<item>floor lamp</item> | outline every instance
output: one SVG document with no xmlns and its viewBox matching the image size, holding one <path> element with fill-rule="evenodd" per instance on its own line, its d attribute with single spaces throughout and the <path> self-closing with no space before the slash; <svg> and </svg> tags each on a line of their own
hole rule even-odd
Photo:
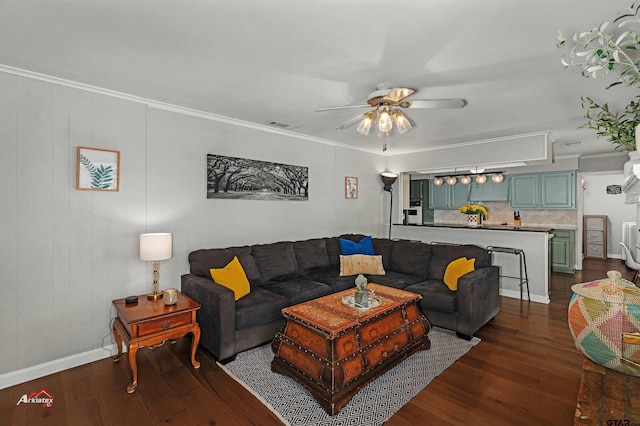
<svg viewBox="0 0 640 426">
<path fill-rule="evenodd" d="M 389 239 L 391 239 L 392 216 L 393 196 L 393 192 L 392 185 L 396 182 L 398 175 L 390 172 L 381 172 L 381 178 L 384 185 L 384 191 L 390 192 L 391 199 L 390 204 L 389 227 Z"/>
</svg>

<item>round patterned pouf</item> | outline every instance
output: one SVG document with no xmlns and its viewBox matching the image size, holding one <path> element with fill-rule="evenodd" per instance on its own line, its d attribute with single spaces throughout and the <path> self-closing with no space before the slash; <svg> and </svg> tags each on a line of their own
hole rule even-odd
<svg viewBox="0 0 640 426">
<path fill-rule="evenodd" d="M 616 271 L 608 271 L 608 279 L 573 285 L 572 289 L 574 293 L 569 303 L 568 314 L 569 327 L 577 348 L 587 357 L 593 361 L 606 367 L 628 374 L 640 376 L 640 336 L 629 336 L 623 342 L 623 333 L 640 333 L 640 290 L 631 283 L 621 278 L 621 274 Z"/>
</svg>

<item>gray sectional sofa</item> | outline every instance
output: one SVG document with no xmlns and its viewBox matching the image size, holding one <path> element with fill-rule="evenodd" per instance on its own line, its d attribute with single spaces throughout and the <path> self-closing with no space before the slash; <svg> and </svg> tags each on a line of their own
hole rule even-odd
<svg viewBox="0 0 640 426">
<path fill-rule="evenodd" d="M 247 246 L 197 250 L 189 254 L 190 273 L 182 276 L 181 291 L 200 303 L 202 307 L 197 314 L 201 330 L 201 344 L 220 361 L 231 359 L 238 353 L 270 341 L 284 324 L 282 308 L 354 287 L 355 276 L 339 276 L 340 237 L 358 242 L 366 236 L 350 234 L 337 237 Z M 498 268 L 491 265 L 491 255 L 483 248 L 473 245 L 427 244 L 415 241 L 372 238 L 374 251 L 381 256 L 386 275 L 367 276 L 368 281 L 421 294 L 420 308 L 432 325 L 456 331 L 459 337 L 470 339 L 474 333 L 495 316 L 499 310 L 499 285 Z M 224 268 L 234 257 L 238 257 L 252 288 L 249 294 L 235 301 L 233 291 L 212 281 L 210 268 Z M 475 258 L 475 270 L 459 278 L 457 291 L 452 291 L 442 282 L 448 263 L 460 257 Z"/>
</svg>

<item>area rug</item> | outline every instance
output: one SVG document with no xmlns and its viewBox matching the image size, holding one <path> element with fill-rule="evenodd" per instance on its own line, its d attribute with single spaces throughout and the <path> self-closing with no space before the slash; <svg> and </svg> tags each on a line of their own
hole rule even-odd
<svg viewBox="0 0 640 426">
<path fill-rule="evenodd" d="M 429 334 L 431 349 L 424 351 L 419 351 L 381 376 L 355 395 L 351 401 L 335 416 L 330 416 L 305 389 L 291 378 L 271 372 L 270 365 L 274 355 L 269 344 L 238 354 L 235 361 L 219 366 L 255 395 L 287 425 L 381 425 L 405 404 L 427 386 L 430 382 L 480 341 L 477 337 L 467 341 L 456 337 L 455 333 L 434 327 Z"/>
<path fill-rule="evenodd" d="M 587 425 L 591 426 L 608 425 L 640 425 L 640 377 L 625 374 L 602 366 L 584 357 L 583 367 L 575 414 L 574 425 Z"/>
</svg>

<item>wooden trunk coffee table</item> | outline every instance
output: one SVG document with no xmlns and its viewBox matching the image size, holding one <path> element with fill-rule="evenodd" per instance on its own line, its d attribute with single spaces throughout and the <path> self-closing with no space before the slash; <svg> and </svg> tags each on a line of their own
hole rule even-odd
<svg viewBox="0 0 640 426">
<path fill-rule="evenodd" d="M 417 305 L 421 295 L 381 285 L 369 284 L 368 288 L 373 290 L 382 303 L 377 307 L 361 310 L 342 304 L 343 297 L 354 295 L 355 288 L 282 309 L 286 322 L 282 330 L 277 334 L 272 343 L 272 348 L 275 355 L 271 365 L 272 371 L 292 377 L 306 388 L 330 415 L 335 415 L 346 405 L 357 392 L 379 376 L 418 350 L 430 349 L 428 336 L 431 326 Z"/>
</svg>

